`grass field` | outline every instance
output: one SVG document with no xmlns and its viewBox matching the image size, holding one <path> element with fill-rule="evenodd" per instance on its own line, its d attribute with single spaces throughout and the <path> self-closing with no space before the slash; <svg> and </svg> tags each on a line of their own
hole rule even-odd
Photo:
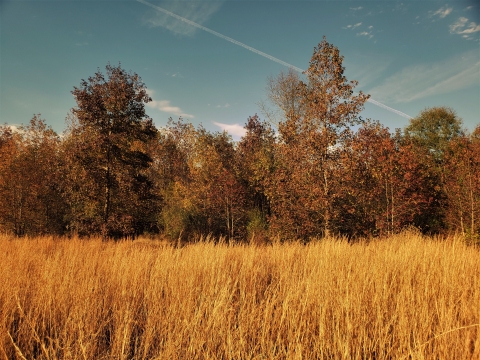
<svg viewBox="0 0 480 360">
<path fill-rule="evenodd" d="M 67 240 L 47 238 L 19 239 L 0 236 L 0 358 L 11 359 L 480 359 L 480 250 L 466 246 L 460 237 L 443 240 L 427 239 L 413 233 L 404 233 L 387 239 L 353 244 L 335 239 L 311 242 L 307 245 L 291 243 L 262 246 L 217 244 L 206 242 L 177 247 L 148 239 L 113 243 L 99 240 Z"/>
</svg>

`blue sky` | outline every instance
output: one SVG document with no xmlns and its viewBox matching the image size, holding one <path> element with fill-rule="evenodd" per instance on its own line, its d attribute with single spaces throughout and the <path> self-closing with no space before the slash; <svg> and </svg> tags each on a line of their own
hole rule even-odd
<svg viewBox="0 0 480 360">
<path fill-rule="evenodd" d="M 257 103 L 266 99 L 266 80 L 288 68 L 280 64 L 231 42 L 188 24 L 135 0 L 101 1 L 16 1 L 2 0 L 0 7 L 0 122 L 15 125 L 28 122 L 37 112 L 59 133 L 65 129 L 65 116 L 75 104 L 71 91 L 100 68 L 103 73 L 108 62 L 139 74 L 149 90 L 154 101 L 146 108 L 158 127 L 165 125 L 169 117 L 183 117 L 210 130 L 227 129 L 237 140 L 247 118 L 257 113 L 264 118 Z M 359 80 L 358 89 L 371 94 L 374 100 L 414 117 L 426 107 L 451 106 L 463 120 L 465 127 L 471 130 L 480 122 L 480 4 L 476 1 L 311 1 L 240 0 L 218 1 L 164 1 L 144 0 L 301 69 L 306 69 L 315 46 L 326 36 L 328 41 L 337 46 L 344 57 L 347 80 Z M 378 120 L 393 130 L 408 125 L 408 119 L 368 102 L 361 116 Z"/>
</svg>

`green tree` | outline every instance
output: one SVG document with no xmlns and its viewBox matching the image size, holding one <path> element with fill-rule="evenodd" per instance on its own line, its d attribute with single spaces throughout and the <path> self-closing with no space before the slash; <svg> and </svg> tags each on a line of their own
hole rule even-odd
<svg viewBox="0 0 480 360">
<path fill-rule="evenodd" d="M 429 170 L 429 183 L 424 190 L 429 193 L 425 195 L 432 199 L 429 206 L 429 210 L 424 212 L 422 215 L 417 216 L 415 225 L 428 232 L 435 233 L 443 231 L 446 226 L 445 219 L 449 216 L 448 211 L 448 189 L 445 184 L 450 180 L 447 177 L 447 168 L 446 159 L 453 156 L 447 152 L 453 151 L 449 143 L 463 136 L 462 121 L 457 115 L 453 109 L 446 107 L 434 107 L 423 110 L 417 117 L 410 120 L 410 124 L 405 128 L 404 133 L 407 142 L 411 142 L 417 155 L 417 159 L 423 163 Z"/>
<path fill-rule="evenodd" d="M 146 173 L 153 160 L 148 152 L 148 144 L 156 139 L 157 131 L 152 122 L 145 112 L 145 104 L 152 100 L 147 93 L 145 85 L 137 74 L 128 73 L 119 66 L 115 67 L 108 64 L 106 68 L 106 76 L 99 71 L 87 80 L 82 80 L 79 87 L 74 87 L 73 94 L 78 106 L 72 109 L 73 121 L 67 142 L 68 154 L 75 170 L 73 174 L 72 185 L 78 187 L 70 193 L 73 203 L 72 224 L 75 230 L 101 232 L 108 237 L 133 236 L 147 230 L 150 223 L 155 222 L 152 212 L 154 199 L 151 192 L 152 184 Z"/>
<path fill-rule="evenodd" d="M 434 107 L 423 110 L 417 117 L 411 119 L 409 124 L 405 129 L 404 133 L 407 138 L 411 138 L 414 144 L 429 151 L 434 159 L 441 163 L 444 157 L 450 141 L 463 134 L 461 119 L 457 116 L 454 110 L 448 107 Z"/>
</svg>

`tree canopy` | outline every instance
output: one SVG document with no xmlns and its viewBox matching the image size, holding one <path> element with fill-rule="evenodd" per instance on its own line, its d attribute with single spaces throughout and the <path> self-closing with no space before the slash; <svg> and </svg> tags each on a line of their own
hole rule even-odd
<svg viewBox="0 0 480 360">
<path fill-rule="evenodd" d="M 225 132 L 210 132 L 202 126 L 195 127 L 182 119 L 168 121 L 164 127 L 156 128 L 144 106 L 150 101 L 146 86 L 137 74 L 108 64 L 103 74 L 100 70 L 72 90 L 77 105 L 68 114 L 69 127 L 63 136 L 58 136 L 38 114 L 27 125 L 16 129 L 3 125 L 0 130 L 0 230 L 20 236 L 42 234 L 91 236 L 102 235 L 106 238 L 130 238 L 148 234 L 183 240 L 196 239 L 205 234 L 237 240 L 264 241 L 275 238 L 308 240 L 313 237 L 327 237 L 333 234 L 352 238 L 390 235 L 412 225 L 425 233 L 461 232 L 478 242 L 480 235 L 480 124 L 471 134 L 462 128 L 462 122 L 453 109 L 446 107 L 425 108 L 404 130 L 392 132 L 378 121 L 361 119 L 360 114 L 369 95 L 354 90 L 358 83 L 346 79 L 340 50 L 324 38 L 315 48 L 304 78 L 293 72 L 283 73 L 268 80 L 267 93 L 274 107 L 268 111 L 266 121 L 255 115 L 246 119 L 245 134 L 237 143 Z"/>
</svg>

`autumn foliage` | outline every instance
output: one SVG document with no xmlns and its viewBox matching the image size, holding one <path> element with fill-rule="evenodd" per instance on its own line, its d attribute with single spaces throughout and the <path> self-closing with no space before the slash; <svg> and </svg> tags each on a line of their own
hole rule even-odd
<svg viewBox="0 0 480 360">
<path fill-rule="evenodd" d="M 291 72 L 269 80 L 268 92 L 276 111 L 266 114 L 268 122 L 255 115 L 247 119 L 244 136 L 237 143 L 226 133 L 211 133 L 201 126 L 196 128 L 182 119 L 169 121 L 163 128 L 156 128 L 144 108 L 150 100 L 145 85 L 137 74 L 108 64 L 105 75 L 99 71 L 71 91 L 77 103 L 68 116 L 68 130 L 60 137 L 36 114 L 28 125 L 15 130 L 5 125 L 0 131 L 0 231 L 20 236 L 49 234 L 75 236 L 100 235 L 104 238 L 133 238 L 143 234 L 161 234 L 167 238 L 189 240 L 205 235 L 233 239 L 265 242 L 274 239 L 302 239 L 340 235 L 351 238 L 392 235 L 407 227 L 415 227 L 425 233 L 459 232 L 478 242 L 480 231 L 480 125 L 470 134 L 461 128 L 461 121 L 452 109 L 441 107 L 426 109 L 403 130 L 393 132 L 377 121 L 362 119 L 359 115 L 369 95 L 353 92 L 358 83 L 344 78 L 343 57 L 337 48 L 324 39 L 315 49 L 308 69 L 302 77 Z"/>
</svg>

